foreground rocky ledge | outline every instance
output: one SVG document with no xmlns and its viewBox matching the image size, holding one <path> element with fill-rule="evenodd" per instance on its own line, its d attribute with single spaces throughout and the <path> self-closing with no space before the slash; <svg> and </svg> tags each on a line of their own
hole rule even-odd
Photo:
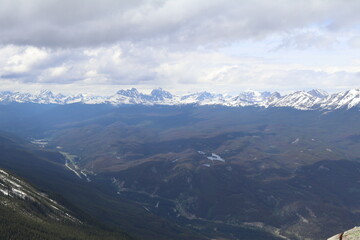
<svg viewBox="0 0 360 240">
<path fill-rule="evenodd" d="M 343 233 L 338 234 L 330 238 L 327 239 L 330 240 L 359 240 L 360 238 L 360 227 L 354 227 L 354 228 L 347 231 Z"/>
</svg>

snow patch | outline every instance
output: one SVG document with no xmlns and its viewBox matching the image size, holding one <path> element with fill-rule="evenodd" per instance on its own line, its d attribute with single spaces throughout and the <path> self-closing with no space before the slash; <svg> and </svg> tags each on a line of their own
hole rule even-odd
<svg viewBox="0 0 360 240">
<path fill-rule="evenodd" d="M 9 192 L 6 190 L 0 189 L 0 192 L 4 194 L 5 196 L 9 196 Z"/>
<path fill-rule="evenodd" d="M 296 215 L 299 217 L 300 221 L 305 223 L 309 223 L 309 222 L 306 218 L 299 214 Z"/>
<path fill-rule="evenodd" d="M 82 170 L 79 172 L 86 178 L 87 182 L 91 182 L 91 180 L 85 172 L 86 171 Z"/>
<path fill-rule="evenodd" d="M 16 189 L 12 189 L 12 192 L 16 195 L 23 199 L 24 199 L 29 196 L 24 192 L 20 190 Z"/>
<path fill-rule="evenodd" d="M 65 165 L 69 170 L 73 172 L 81 179 L 81 175 L 75 170 L 69 166 L 68 162 L 66 162 Z"/>
<path fill-rule="evenodd" d="M 45 147 L 48 143 L 49 142 L 45 139 L 35 139 L 31 141 L 31 143 L 36 145 L 42 148 L 46 148 Z"/>
<path fill-rule="evenodd" d="M 218 161 L 225 162 L 225 160 L 218 155 L 214 153 L 211 153 L 213 154 L 209 157 L 207 157 L 209 160 L 214 161 Z"/>
</svg>

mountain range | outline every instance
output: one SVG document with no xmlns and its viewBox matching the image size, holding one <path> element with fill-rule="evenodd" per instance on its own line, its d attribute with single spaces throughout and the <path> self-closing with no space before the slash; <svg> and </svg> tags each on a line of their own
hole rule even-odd
<svg viewBox="0 0 360 240">
<path fill-rule="evenodd" d="M 111 96 L 98 96 L 87 94 L 79 94 L 68 96 L 61 94 L 55 94 L 48 90 L 44 90 L 37 94 L 14 92 L 6 91 L 0 92 L 0 103 L 27 103 L 50 104 L 70 104 L 74 103 L 93 104 L 107 104 L 118 105 L 131 104 L 154 105 L 186 105 L 190 104 L 201 105 L 219 105 L 233 107 L 256 106 L 268 108 L 271 107 L 288 107 L 303 110 L 326 110 L 324 111 L 339 109 L 343 108 L 348 109 L 360 106 L 360 89 L 354 89 L 339 93 L 329 94 L 322 90 L 316 89 L 309 91 L 298 91 L 284 95 L 277 92 L 262 92 L 250 90 L 241 93 L 235 96 L 205 92 L 201 92 L 182 95 L 174 95 L 160 88 L 152 90 L 151 94 L 145 94 L 140 92 L 135 88 L 125 90 L 120 90 Z"/>
</svg>

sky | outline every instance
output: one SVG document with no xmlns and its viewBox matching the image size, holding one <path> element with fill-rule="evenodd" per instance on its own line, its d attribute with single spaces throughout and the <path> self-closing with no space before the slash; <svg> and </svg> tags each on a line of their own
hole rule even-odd
<svg viewBox="0 0 360 240">
<path fill-rule="evenodd" d="M 330 92 L 336 92 L 360 87 L 360 1 L 355 0 L 187 0 L 12 0 L 0 0 L 0 91 L 34 92 L 44 89 L 70 94 L 85 92 L 101 95 L 113 94 L 120 89 L 136 88 L 145 92 L 160 87 L 175 93 L 183 93 L 203 91 L 234 94 L 247 90 L 288 92 L 298 90 L 323 89 Z"/>
</svg>

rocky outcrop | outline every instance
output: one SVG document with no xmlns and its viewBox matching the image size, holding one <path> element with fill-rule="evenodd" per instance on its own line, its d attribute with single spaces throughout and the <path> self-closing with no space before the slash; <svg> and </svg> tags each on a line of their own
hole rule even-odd
<svg viewBox="0 0 360 240">
<path fill-rule="evenodd" d="M 354 228 L 349 230 L 342 233 L 340 233 L 330 238 L 327 239 L 330 240 L 359 240 L 360 238 L 360 227 L 354 227 Z"/>
</svg>

